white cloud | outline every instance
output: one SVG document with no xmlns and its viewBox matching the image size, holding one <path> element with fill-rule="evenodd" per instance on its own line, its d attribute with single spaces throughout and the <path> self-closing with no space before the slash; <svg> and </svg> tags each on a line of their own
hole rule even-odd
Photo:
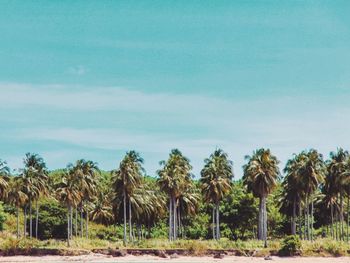
<svg viewBox="0 0 350 263">
<path fill-rule="evenodd" d="M 282 161 L 281 167 L 292 154 L 311 147 L 319 149 L 325 155 L 339 146 L 350 149 L 347 131 L 350 131 L 350 124 L 347 119 L 350 113 L 346 103 L 347 95 L 335 98 L 317 99 L 310 97 L 279 97 L 244 100 L 237 98 L 220 98 L 192 95 L 161 93 L 148 93 L 117 87 L 100 87 L 90 88 L 55 85 L 4 84 L 0 85 L 0 91 L 4 99 L 0 105 L 0 120 L 9 120 L 17 124 L 6 133 L 0 134 L 0 142 L 40 142 L 49 145 L 68 145 L 77 150 L 70 154 L 65 154 L 66 150 L 48 151 L 48 162 L 64 168 L 68 156 L 74 160 L 81 157 L 81 151 L 92 152 L 126 151 L 132 149 L 138 150 L 150 161 L 146 162 L 151 174 L 158 168 L 157 161 L 165 159 L 171 148 L 180 148 L 192 161 L 197 175 L 205 158 L 217 147 L 222 147 L 234 160 L 236 172 L 240 178 L 243 156 L 260 147 L 269 147 Z M 20 116 L 33 109 L 41 113 L 50 110 L 46 118 L 51 118 L 51 112 L 67 111 L 77 119 L 93 113 L 94 118 L 105 117 L 106 123 L 101 126 L 95 124 L 96 119 L 77 124 L 73 122 L 67 123 L 63 118 L 54 127 L 46 125 L 44 120 L 39 126 L 26 122 L 20 124 L 14 120 L 12 111 L 21 111 Z M 118 119 L 120 114 L 130 121 L 120 126 L 109 126 L 108 119 Z M 108 164 L 107 169 L 111 169 L 110 165 L 116 157 L 98 160 L 101 165 Z M 338 102 L 333 107 L 329 107 L 330 100 Z M 6 152 L 0 150 L 3 158 L 6 159 Z M 152 119 L 152 130 L 148 129 Z"/>
</svg>

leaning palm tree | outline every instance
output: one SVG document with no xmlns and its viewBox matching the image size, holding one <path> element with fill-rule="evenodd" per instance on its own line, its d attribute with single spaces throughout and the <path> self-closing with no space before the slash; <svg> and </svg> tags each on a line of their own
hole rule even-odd
<svg viewBox="0 0 350 263">
<path fill-rule="evenodd" d="M 187 186 L 187 184 L 191 179 L 192 175 L 190 173 L 192 167 L 189 160 L 177 149 L 173 149 L 171 152 L 167 161 L 161 161 L 160 164 L 163 167 L 157 171 L 159 178 L 158 183 L 162 191 L 163 191 L 168 195 L 169 199 L 169 240 L 176 240 L 178 233 L 178 221 L 177 212 L 178 200 L 184 190 Z"/>
<path fill-rule="evenodd" d="M 136 151 L 127 152 L 125 156 L 121 162 L 118 169 L 112 172 L 113 174 L 113 188 L 117 196 L 123 200 L 124 228 L 124 245 L 127 241 L 126 227 L 127 215 L 127 206 L 128 204 L 129 226 L 129 238 L 132 242 L 133 238 L 132 227 L 132 207 L 131 198 L 135 191 L 140 185 L 144 170 L 142 166 L 143 160 L 140 156 Z"/>
<path fill-rule="evenodd" d="M 8 203 L 16 207 L 17 227 L 17 237 L 18 239 L 20 235 L 19 224 L 19 213 L 20 207 L 24 205 L 27 201 L 28 199 L 26 194 L 22 191 L 23 187 L 23 181 L 22 177 L 18 176 L 14 177 L 13 176 L 9 182 L 9 185 L 7 197 L 6 199 Z"/>
<path fill-rule="evenodd" d="M 220 201 L 230 192 L 231 188 L 231 183 L 233 176 L 233 163 L 228 158 L 227 154 L 220 149 L 218 149 L 207 159 L 205 159 L 205 165 L 201 172 L 201 177 L 200 179 L 202 192 L 204 197 L 204 201 L 208 202 L 213 204 L 213 238 L 219 240 L 220 238 L 220 232 L 219 209 Z"/>
<path fill-rule="evenodd" d="M 278 164 L 279 162 L 275 156 L 271 154 L 270 150 L 262 148 L 255 151 L 252 156 L 247 156 L 245 157 L 248 162 L 247 164 L 243 166 L 244 173 L 243 180 L 249 191 L 251 191 L 255 197 L 259 197 L 260 204 L 259 207 L 258 234 L 258 238 L 265 241 L 265 246 L 267 246 L 267 220 L 266 201 L 267 197 L 273 190 L 276 187 L 279 176 L 279 171 Z"/>
</svg>

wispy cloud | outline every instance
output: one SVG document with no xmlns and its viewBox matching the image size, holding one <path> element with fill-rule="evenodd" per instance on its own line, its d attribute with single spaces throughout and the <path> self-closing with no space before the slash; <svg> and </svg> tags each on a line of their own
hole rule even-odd
<svg viewBox="0 0 350 263">
<path fill-rule="evenodd" d="M 104 169 L 114 168 L 116 156 L 109 154 L 114 151 L 121 154 L 130 149 L 135 149 L 141 152 L 147 161 L 146 167 L 151 174 L 158 168 L 157 161 L 165 159 L 171 148 L 179 148 L 190 158 L 198 175 L 204 159 L 217 147 L 223 147 L 234 161 L 236 173 L 240 178 L 243 156 L 250 153 L 258 147 L 270 147 L 282 161 L 281 168 L 291 154 L 313 146 L 325 154 L 339 146 L 350 148 L 347 132 L 350 128 L 347 118 L 350 114 L 350 110 L 343 101 L 347 96 L 315 100 L 311 97 L 273 97 L 246 101 L 232 98 L 228 99 L 189 94 L 149 93 L 118 87 L 87 87 L 55 85 L 33 85 L 9 83 L 0 86 L 1 93 L 5 98 L 0 105 L 0 121 L 10 122 L 12 126 L 5 128 L 0 136 L 0 141 L 3 146 L 0 150 L 1 157 L 6 159 L 7 155 L 6 149 L 12 149 L 13 145 L 29 144 L 32 151 L 47 153 L 48 162 L 55 167 L 64 167 L 69 157 L 73 161 L 86 153 L 91 157 L 96 157 Z M 340 102 L 332 108 L 328 107 L 330 99 Z M 65 111 L 63 118 L 52 120 L 52 116 L 56 116 Z M 21 157 L 15 162 L 13 153 L 9 158 L 16 165 L 20 163 Z M 41 122 L 34 122 L 38 116 Z M 64 147 L 69 147 L 69 155 Z"/>
</svg>

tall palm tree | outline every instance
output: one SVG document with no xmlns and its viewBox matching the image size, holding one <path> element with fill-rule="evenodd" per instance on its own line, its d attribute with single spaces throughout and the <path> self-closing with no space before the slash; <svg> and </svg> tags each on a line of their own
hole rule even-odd
<svg viewBox="0 0 350 263">
<path fill-rule="evenodd" d="M 280 172 L 279 171 L 278 164 L 279 162 L 275 156 L 271 154 L 270 150 L 262 148 L 255 151 L 252 156 L 247 156 L 245 157 L 248 162 L 247 164 L 243 166 L 244 173 L 243 180 L 249 191 L 251 191 L 255 197 L 259 197 L 260 204 L 259 207 L 258 234 L 258 238 L 265 241 L 265 246 L 267 246 L 267 220 L 266 201 L 267 197 L 272 191 L 276 187 Z"/>
<path fill-rule="evenodd" d="M 291 231 L 292 235 L 296 235 L 296 215 L 297 209 L 301 212 L 301 206 L 302 202 L 303 194 L 301 187 L 301 177 L 299 173 L 302 165 L 302 159 L 303 161 L 302 155 L 294 155 L 294 158 L 288 160 L 286 165 L 284 171 L 286 175 L 282 184 L 283 190 L 282 194 L 282 198 L 280 201 L 281 205 L 281 209 L 287 214 L 291 214 Z M 301 234 L 302 236 L 301 229 L 301 222 L 299 217 L 299 234 L 301 238 Z"/>
<path fill-rule="evenodd" d="M 77 187 L 75 175 L 72 171 L 67 169 L 63 174 L 61 178 L 61 180 L 56 186 L 56 192 L 55 190 L 56 197 L 60 202 L 66 205 L 67 209 L 67 245 L 70 246 L 70 240 L 72 236 L 72 228 L 71 226 L 72 222 L 71 218 L 72 212 L 72 207 L 76 207 L 83 197 L 83 195 L 79 188 Z"/>
<path fill-rule="evenodd" d="M 47 170 L 46 165 L 42 157 L 37 154 L 27 153 L 24 159 L 24 164 L 25 166 L 22 173 L 23 179 L 23 191 L 28 197 L 28 201 L 30 221 L 30 238 L 32 238 L 32 230 L 33 226 L 32 221 L 32 202 L 35 202 L 36 210 L 36 239 L 38 234 L 38 214 L 39 210 L 38 205 L 38 200 L 40 196 L 46 194 L 47 192 L 48 171 Z"/>
<path fill-rule="evenodd" d="M 315 192 L 319 189 L 320 185 L 324 180 L 325 168 L 323 158 L 316 150 L 312 149 L 308 151 L 301 153 L 302 159 L 302 164 L 299 170 L 300 178 L 300 182 L 301 188 L 304 193 L 305 199 L 306 221 L 307 237 L 308 241 L 313 239 L 313 224 L 314 196 Z M 310 204 L 311 206 L 311 212 L 310 209 Z"/>
<path fill-rule="evenodd" d="M 144 170 L 142 166 L 143 160 L 140 156 L 136 151 L 131 151 L 126 153 L 117 170 L 113 171 L 113 187 L 116 193 L 123 201 L 124 227 L 124 245 L 127 241 L 126 227 L 127 213 L 127 205 L 128 203 L 129 226 L 129 238 L 132 242 L 133 238 L 132 227 L 132 207 L 131 198 L 136 190 L 140 185 Z"/>
<path fill-rule="evenodd" d="M 7 197 L 7 202 L 12 205 L 16 207 L 17 212 L 16 210 L 17 223 L 16 221 L 17 227 L 17 237 L 18 239 L 20 235 L 19 224 L 19 213 L 20 207 L 24 205 L 27 202 L 28 198 L 26 194 L 22 191 L 23 189 L 23 178 L 19 176 L 15 176 L 14 178 L 13 176 L 9 182 L 9 185 Z"/>
<path fill-rule="evenodd" d="M 213 238 L 219 240 L 220 238 L 219 204 L 221 200 L 230 192 L 231 188 L 231 182 L 233 178 L 233 163 L 228 158 L 227 154 L 220 149 L 218 149 L 213 152 L 208 159 L 205 159 L 205 165 L 201 172 L 201 177 L 200 179 L 202 192 L 204 197 L 204 201 L 209 202 L 213 204 Z"/>
<path fill-rule="evenodd" d="M 345 193 L 349 192 L 350 179 L 350 175 L 347 171 L 347 163 L 349 159 L 349 153 L 340 148 L 335 152 L 330 152 L 330 160 L 326 162 L 327 166 L 327 174 L 326 179 L 327 179 L 326 183 L 328 187 L 329 193 L 330 194 L 332 193 L 336 200 L 339 195 L 339 216 L 341 228 L 340 229 L 340 239 L 342 240 L 344 237 L 344 217 L 343 200 Z"/>
<path fill-rule="evenodd" d="M 157 171 L 159 177 L 158 182 L 162 191 L 168 194 L 169 200 L 169 240 L 177 240 L 178 230 L 177 226 L 178 222 L 177 212 L 178 200 L 182 193 L 186 188 L 188 183 L 191 179 L 192 175 L 190 173 L 192 167 L 190 163 L 189 159 L 182 155 L 182 153 L 177 149 L 173 149 L 171 152 L 167 161 L 161 161 L 160 164 L 163 167 Z"/>
<path fill-rule="evenodd" d="M 74 165 L 69 163 L 68 168 L 74 175 L 74 182 L 76 186 L 81 192 L 82 198 L 80 203 L 77 203 L 72 209 L 70 218 L 71 220 L 70 226 L 71 228 L 71 233 L 73 233 L 73 208 L 75 209 L 76 213 L 76 217 L 75 230 L 77 235 L 77 209 L 80 205 L 81 221 L 81 237 L 83 237 L 83 210 L 85 206 L 86 219 L 85 228 L 85 235 L 87 239 L 88 237 L 89 208 L 90 204 L 93 200 L 96 194 L 97 186 L 97 176 L 100 172 L 98 168 L 97 163 L 88 160 L 80 159 Z"/>
</svg>

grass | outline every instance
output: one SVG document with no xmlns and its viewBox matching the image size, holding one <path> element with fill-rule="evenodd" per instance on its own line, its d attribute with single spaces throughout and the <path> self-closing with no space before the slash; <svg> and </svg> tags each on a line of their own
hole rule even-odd
<svg viewBox="0 0 350 263">
<path fill-rule="evenodd" d="M 235 250 L 239 255 L 248 256 L 262 256 L 269 255 L 272 251 L 276 252 L 280 250 L 281 246 L 281 240 L 270 240 L 266 249 L 263 242 L 255 240 L 240 241 L 242 240 L 233 241 L 224 238 L 219 241 L 209 240 L 178 240 L 170 243 L 167 239 L 149 239 L 127 244 L 124 248 L 122 240 L 114 241 L 103 240 L 95 238 L 91 239 L 79 238 L 74 238 L 71 242 L 71 246 L 67 248 L 67 242 L 64 240 L 55 240 L 53 239 L 41 241 L 34 239 L 19 239 L 18 241 L 14 235 L 7 231 L 0 232 L 0 249 L 6 253 L 10 253 L 17 250 L 28 251 L 29 255 L 32 248 L 41 249 L 55 249 L 76 251 L 80 250 L 107 249 L 114 248 L 155 249 L 161 250 L 172 249 L 183 249 L 189 251 L 191 255 L 202 255 L 206 253 L 208 249 L 219 250 Z M 326 239 L 318 239 L 312 242 L 308 241 L 301 241 L 301 256 L 350 256 L 350 247 L 349 243 L 336 241 L 324 238 Z"/>
</svg>

